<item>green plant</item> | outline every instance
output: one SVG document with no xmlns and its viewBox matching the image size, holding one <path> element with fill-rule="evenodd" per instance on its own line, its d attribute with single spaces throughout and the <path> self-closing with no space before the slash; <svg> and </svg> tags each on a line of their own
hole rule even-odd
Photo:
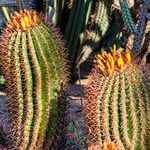
<svg viewBox="0 0 150 150">
<path fill-rule="evenodd" d="M 89 149 L 92 149 L 97 144 L 98 149 L 102 149 L 106 143 L 114 142 L 117 150 L 149 150 L 150 148 L 150 103 L 149 99 L 150 95 L 150 81 L 147 76 L 143 73 L 142 68 L 136 61 L 129 63 L 131 59 L 129 53 L 125 53 L 121 54 L 112 50 L 112 56 L 103 51 L 102 54 L 97 56 L 96 63 L 93 68 L 91 73 L 88 78 L 89 82 L 85 89 L 84 113 L 85 119 L 85 125 L 87 134 Z M 150 73 L 147 69 L 147 73 L 150 74 Z"/>
<path fill-rule="evenodd" d="M 120 0 L 121 9 L 123 16 L 125 22 L 128 28 L 131 32 L 132 33 L 135 35 L 134 40 L 135 38 L 133 45 L 133 51 L 134 55 L 138 55 L 137 56 L 141 53 L 142 42 L 146 26 L 147 23 L 150 18 L 148 17 L 149 15 L 150 4 L 149 0 L 141 0 L 137 2 L 141 3 L 141 6 L 139 14 L 139 20 L 137 26 L 137 28 L 135 25 L 131 16 L 130 9 L 129 11 L 128 5 L 126 1 L 127 0 Z"/>
<path fill-rule="evenodd" d="M 59 24 L 60 24 L 62 12 L 64 8 L 64 6 L 65 0 L 55 0 L 54 3 L 55 13 L 53 18 L 53 22 L 58 25 Z"/>
<path fill-rule="evenodd" d="M 120 3 L 122 14 L 124 21 L 126 24 L 131 33 L 135 34 L 136 32 L 137 34 L 137 29 L 135 25 L 131 16 L 131 12 L 130 11 L 127 3 L 126 0 L 120 0 Z"/>
<path fill-rule="evenodd" d="M 51 23 L 47 24 L 47 22 L 43 20 L 38 18 L 35 11 L 25 11 L 24 12 L 20 11 L 20 13 L 15 12 L 15 13 L 11 18 L 11 22 L 9 22 L 4 30 L 3 35 L 1 39 L 0 57 L 3 73 L 6 80 L 5 84 L 7 88 L 6 91 L 8 99 L 8 107 L 7 107 L 9 114 L 9 127 L 6 133 L 6 138 L 8 145 L 10 149 L 16 149 L 23 150 L 38 149 L 42 148 L 46 150 L 50 147 L 56 146 L 56 139 L 58 139 L 61 128 L 61 124 L 63 120 L 64 111 L 65 107 L 65 95 L 66 85 L 68 78 L 67 66 L 65 50 L 63 46 L 64 45 L 58 30 Z"/>
<path fill-rule="evenodd" d="M 112 1 L 107 2 L 103 0 L 99 0 L 95 2 L 95 8 L 93 14 L 91 14 L 91 20 L 89 26 L 90 29 L 88 31 L 88 28 L 84 34 L 84 37 L 83 42 L 82 42 L 78 51 L 79 51 L 77 56 L 76 65 L 79 65 L 83 63 L 95 49 L 100 47 L 100 43 L 104 37 L 109 28 L 110 23 L 111 9 Z"/>
<path fill-rule="evenodd" d="M 89 18 L 91 6 L 91 0 L 86 0 L 82 1 L 74 0 L 73 3 L 73 4 L 69 18 L 67 26 L 65 31 L 65 35 L 64 35 L 69 51 L 69 57 L 72 68 L 73 69 L 74 69 L 77 58 L 79 55 L 79 47 L 83 38 L 83 34 L 86 28 L 87 23 Z"/>
</svg>

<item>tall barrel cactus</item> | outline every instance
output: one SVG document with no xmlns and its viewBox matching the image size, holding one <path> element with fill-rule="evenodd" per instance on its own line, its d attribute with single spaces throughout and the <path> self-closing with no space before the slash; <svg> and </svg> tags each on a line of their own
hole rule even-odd
<svg viewBox="0 0 150 150">
<path fill-rule="evenodd" d="M 6 122 L 4 126 L 4 131 L 6 131 L 6 140 L 8 144 L 9 149 L 16 150 L 38 150 L 40 149 L 47 150 L 51 147 L 57 145 L 52 141 L 57 141 L 60 132 L 59 131 L 61 122 L 63 122 L 62 116 L 64 111 L 65 105 L 65 94 L 66 86 L 68 78 L 67 69 L 67 64 L 65 50 L 64 45 L 58 30 L 51 24 L 47 24 L 45 20 L 38 16 L 35 11 L 27 11 L 25 10 L 18 13 L 16 11 L 11 17 L 11 21 L 7 23 L 7 27 L 4 29 L 4 33 L 1 39 L 0 57 L 3 73 L 6 80 L 6 85 L 7 101 L 8 105 L 7 109 L 9 114 L 9 118 L 6 118 Z"/>
<path fill-rule="evenodd" d="M 110 55 L 104 51 L 96 57 L 94 68 L 88 78 L 89 82 L 85 89 L 84 113 L 85 119 L 85 123 L 87 134 L 89 149 L 100 149 L 125 150 L 150 150 L 150 81 L 146 75 L 143 72 L 140 66 L 136 61 L 131 62 L 131 56 L 129 51 L 124 52 L 120 53 L 115 51 L 115 45 Z"/>
</svg>

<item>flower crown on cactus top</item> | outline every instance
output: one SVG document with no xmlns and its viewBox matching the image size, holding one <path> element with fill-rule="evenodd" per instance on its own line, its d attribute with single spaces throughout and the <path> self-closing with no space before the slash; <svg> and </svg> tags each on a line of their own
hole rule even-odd
<svg viewBox="0 0 150 150">
<path fill-rule="evenodd" d="M 38 22 L 37 14 L 36 11 L 30 10 L 32 11 L 26 10 L 22 11 L 21 9 L 20 12 L 13 12 L 15 13 L 11 15 L 11 21 L 7 23 L 7 27 L 9 27 L 9 29 L 14 30 L 18 30 L 20 29 L 25 31 L 26 30 L 30 27 L 31 27 L 37 24 Z"/>
<path fill-rule="evenodd" d="M 120 71 L 122 71 L 127 65 L 127 64 L 131 63 L 131 54 L 129 50 L 127 50 L 124 52 L 117 52 L 115 43 L 113 46 L 113 49 L 112 47 L 110 48 L 111 52 L 112 53 L 107 53 L 107 52 L 103 50 L 100 52 L 102 53 L 97 55 L 95 61 L 94 59 L 94 64 L 95 62 L 103 75 L 111 75 L 115 70 Z"/>
</svg>

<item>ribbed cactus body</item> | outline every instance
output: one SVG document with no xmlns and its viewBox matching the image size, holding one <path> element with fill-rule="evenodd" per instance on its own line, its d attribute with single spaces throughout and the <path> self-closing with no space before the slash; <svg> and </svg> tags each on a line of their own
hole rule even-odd
<svg viewBox="0 0 150 150">
<path fill-rule="evenodd" d="M 37 150 L 42 148 L 49 149 L 55 137 L 58 126 L 60 130 L 60 128 L 58 123 L 61 113 L 60 98 L 61 100 L 61 106 L 64 101 L 63 98 L 68 76 L 66 71 L 67 69 L 65 57 L 65 52 L 61 38 L 58 32 L 52 24 L 47 25 L 46 26 L 44 22 L 40 21 L 32 27 L 25 30 L 20 29 L 16 30 L 9 30 L 9 28 L 5 28 L 4 35 L 1 41 L 2 47 L 0 50 L 1 62 L 4 76 L 6 80 L 7 93 L 8 109 L 10 116 L 10 123 L 6 138 L 10 149 L 29 150 Z"/>
<path fill-rule="evenodd" d="M 109 5 L 108 4 L 108 3 L 101 0 L 100 0 L 97 2 L 97 6 L 96 6 L 97 8 L 95 14 L 95 25 L 97 25 L 97 28 L 96 29 L 101 33 L 98 33 L 102 36 L 104 36 L 104 35 L 106 32 L 109 26 L 109 22 L 110 8 L 107 7 L 110 6 L 111 6 L 111 1 Z"/>
<path fill-rule="evenodd" d="M 126 0 L 119 0 L 120 2 L 121 9 L 124 21 L 126 25 L 130 31 L 130 32 L 134 34 L 137 33 L 137 27 L 135 25 L 131 16 L 131 12 L 130 11 L 127 3 Z"/>
<path fill-rule="evenodd" d="M 71 64 L 74 68 L 73 64 L 74 65 L 80 53 L 79 49 L 80 43 L 83 39 L 83 34 L 86 28 L 87 23 L 89 18 L 91 6 L 91 0 L 86 0 L 82 1 L 74 0 L 73 3 L 73 4 L 69 18 L 69 19 L 65 32 L 65 40 L 66 40 L 69 51 L 69 56 Z"/>
<path fill-rule="evenodd" d="M 54 3 L 55 13 L 53 17 L 53 22 L 58 25 L 59 23 L 60 25 L 61 15 L 61 14 L 63 10 L 64 4 L 64 0 L 56 0 L 53 2 L 51 3 Z"/>
<path fill-rule="evenodd" d="M 95 8 L 93 15 L 91 15 L 91 26 L 89 31 L 86 31 L 86 35 L 85 33 L 83 43 L 81 46 L 80 50 L 78 54 L 80 54 L 78 58 L 77 63 L 79 65 L 85 61 L 89 56 L 95 48 L 99 47 L 99 45 L 102 39 L 105 35 L 108 30 L 110 22 L 109 16 L 110 17 L 112 1 L 107 2 L 103 0 L 99 0 L 94 4 L 96 5 Z"/>
<path fill-rule="evenodd" d="M 101 38 L 104 36 L 108 29 L 109 25 L 110 8 L 112 4 L 112 2 L 109 3 L 102 0 L 98 0 L 96 4 L 96 8 L 94 14 L 94 29 L 90 34 L 89 39 L 95 42 L 100 42 Z"/>
<path fill-rule="evenodd" d="M 140 16 L 139 21 L 137 28 L 137 33 L 134 38 L 133 49 L 134 56 L 135 54 L 137 55 L 141 52 L 142 40 L 143 40 L 144 32 L 146 28 L 147 21 L 146 16 L 147 13 L 148 15 L 148 11 L 150 8 L 150 4 L 145 4 L 147 3 L 143 4 L 142 4 L 140 12 Z"/>
<path fill-rule="evenodd" d="M 108 76 L 102 76 L 98 67 L 96 65 L 93 69 L 89 77 L 89 82 L 85 89 L 84 113 L 85 119 L 85 123 L 87 134 L 89 149 L 97 145 L 99 149 L 103 148 L 104 143 L 109 143 L 114 142 L 118 150 L 150 150 L 150 127 L 149 129 L 150 123 L 150 86 L 150 82 L 145 76 L 138 65 L 134 64 L 130 64 L 124 71 L 120 72 L 115 71 L 112 75 Z"/>
</svg>

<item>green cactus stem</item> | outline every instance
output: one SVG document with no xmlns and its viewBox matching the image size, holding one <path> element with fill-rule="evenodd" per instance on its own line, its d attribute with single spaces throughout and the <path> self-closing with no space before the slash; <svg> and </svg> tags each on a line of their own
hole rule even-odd
<svg viewBox="0 0 150 150">
<path fill-rule="evenodd" d="M 147 22 L 146 15 L 148 12 L 149 7 L 150 9 L 150 4 L 144 4 L 141 6 L 140 15 L 138 26 L 137 29 L 138 31 L 134 38 L 133 49 L 133 54 L 138 56 L 140 54 L 142 45 L 142 41 L 144 36 L 144 30 L 145 32 Z"/>
<path fill-rule="evenodd" d="M 128 66 L 125 70 L 121 72 L 115 71 L 112 75 L 108 76 L 103 76 L 99 69 L 95 64 L 91 73 L 88 78 L 89 82 L 85 89 L 85 99 L 83 107 L 84 107 L 85 124 L 89 147 L 93 147 L 90 145 L 98 144 L 98 148 L 102 149 L 104 142 L 109 143 L 114 142 L 117 149 L 122 150 L 141 150 L 141 149 L 145 150 L 149 150 L 150 146 L 149 142 L 150 140 L 149 134 L 150 132 L 150 108 L 149 110 L 150 104 L 149 98 L 150 96 L 150 89 L 149 80 L 142 71 L 141 67 L 134 62 L 128 65 Z"/>
<path fill-rule="evenodd" d="M 9 129 L 6 133 L 6 140 L 8 144 L 9 149 L 30 150 L 44 149 L 46 144 L 46 149 L 57 145 L 52 145 L 54 140 L 57 142 L 56 138 L 56 134 L 61 128 L 60 124 L 63 122 L 59 118 L 63 118 L 63 114 L 65 107 L 64 92 L 66 89 L 66 85 L 68 80 L 67 65 L 65 50 L 63 42 L 59 32 L 53 24 L 42 21 L 42 18 L 37 20 L 36 12 L 26 12 L 20 12 L 27 16 L 21 22 L 20 26 L 7 26 L 4 30 L 3 36 L 1 37 L 1 41 L 0 58 L 3 72 L 6 83 L 7 102 L 8 107 L 7 108 L 10 116 L 9 121 L 10 122 Z M 29 24 L 29 20 L 30 16 L 33 21 L 33 24 Z"/>
<path fill-rule="evenodd" d="M 137 29 L 133 21 L 130 10 L 129 9 L 128 5 L 126 1 L 127 0 L 119 0 L 120 2 L 121 10 L 124 21 L 126 25 L 130 31 L 130 32 L 134 34 L 137 33 Z"/>
<path fill-rule="evenodd" d="M 108 2 L 102 0 L 98 0 L 97 2 L 96 0 L 96 5 L 93 16 L 92 14 L 91 17 L 91 24 L 92 24 L 89 31 L 87 29 L 86 32 L 84 34 L 84 38 L 81 46 L 78 53 L 78 58 L 76 62 L 76 64 L 80 65 L 81 64 L 87 59 L 94 49 L 98 48 L 100 44 L 100 42 L 105 35 L 109 27 L 110 21 L 109 16 L 110 18 L 111 10 L 112 1 Z"/>
<path fill-rule="evenodd" d="M 91 0 L 86 0 L 82 1 L 74 0 L 73 3 L 73 4 L 69 18 L 68 24 L 66 28 L 65 35 L 65 40 L 66 40 L 69 51 L 69 56 L 72 67 L 74 67 L 74 65 L 79 54 L 78 50 L 80 45 L 80 40 L 82 41 L 83 34 L 86 28 L 87 23 L 89 16 L 89 14 L 91 6 Z"/>
</svg>

